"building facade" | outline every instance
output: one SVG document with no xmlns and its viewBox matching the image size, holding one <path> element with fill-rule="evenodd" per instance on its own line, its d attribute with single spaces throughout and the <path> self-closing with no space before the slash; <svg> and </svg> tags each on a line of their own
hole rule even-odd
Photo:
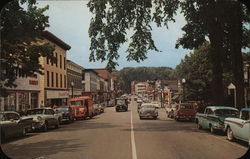
<svg viewBox="0 0 250 159">
<path fill-rule="evenodd" d="M 35 73 L 31 76 L 28 76 L 28 77 L 24 75 L 20 72 L 18 72 L 17 78 L 15 82 L 15 84 L 18 86 L 14 88 L 6 88 L 8 95 L 7 97 L 1 97 L 0 100 L 0 110 L 3 111 L 11 110 L 14 111 L 24 111 L 31 108 L 37 108 L 39 103 L 38 101 L 39 99 L 40 86 L 39 88 L 40 81 L 37 73 Z"/>
<path fill-rule="evenodd" d="M 97 72 L 92 69 L 84 69 L 83 81 L 82 82 L 85 88 L 84 87 L 84 92 L 81 94 L 88 96 L 89 96 L 95 101 L 97 99 L 97 95 L 99 87 L 100 87 L 99 82 L 99 76 Z"/>
<path fill-rule="evenodd" d="M 84 68 L 81 66 L 69 60 L 67 60 L 67 86 L 69 90 L 69 96 L 72 97 L 81 96 L 83 91 L 83 86 L 84 86 L 82 81 L 83 79 L 83 74 Z M 73 91 L 73 95 L 72 93 Z"/>
<path fill-rule="evenodd" d="M 70 49 L 71 47 L 67 44 L 51 33 L 47 31 L 46 31 L 44 35 L 45 39 L 44 42 L 49 43 L 55 46 L 54 56 L 56 57 L 56 61 L 57 62 L 53 63 L 48 59 L 44 57 L 40 57 L 39 61 L 43 68 L 43 75 L 39 76 L 41 82 L 40 83 L 40 88 L 39 101 L 40 105 L 50 106 L 57 105 L 66 105 L 67 103 L 67 99 L 69 98 L 69 94 L 67 84 L 67 72 L 66 51 Z"/>
<path fill-rule="evenodd" d="M 140 95 L 138 96 L 144 97 L 146 95 L 147 91 L 148 83 L 146 82 L 139 82 L 135 84 L 135 94 Z"/>
</svg>

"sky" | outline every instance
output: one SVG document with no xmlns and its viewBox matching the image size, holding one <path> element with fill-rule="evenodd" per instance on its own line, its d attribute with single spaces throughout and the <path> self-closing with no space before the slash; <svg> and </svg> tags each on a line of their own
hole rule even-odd
<svg viewBox="0 0 250 159">
<path fill-rule="evenodd" d="M 71 49 L 67 53 L 67 58 L 72 61 L 86 68 L 103 68 L 106 66 L 106 62 L 89 62 L 89 53 L 90 39 L 88 35 L 88 30 L 92 14 L 89 10 L 86 5 L 88 2 L 87 0 L 69 1 L 42 1 L 38 1 L 38 7 L 44 7 L 45 5 L 49 5 L 49 9 L 44 13 L 49 16 L 49 21 L 50 27 L 46 29 L 51 32 L 59 38 L 71 46 Z M 128 62 L 126 59 L 127 54 L 126 51 L 128 44 L 124 44 L 119 50 L 120 57 L 118 61 L 119 66 L 115 68 L 119 70 L 124 67 L 128 67 L 147 66 L 154 67 L 163 66 L 175 68 L 181 61 L 183 57 L 191 51 L 180 48 L 175 50 L 175 44 L 177 39 L 181 37 L 183 33 L 181 29 L 185 24 L 185 19 L 180 13 L 175 17 L 176 23 L 169 23 L 169 28 L 164 27 L 160 28 L 153 26 L 152 34 L 156 47 L 162 52 L 150 51 L 147 54 L 148 58 L 142 62 L 138 63 L 134 61 Z"/>
</svg>

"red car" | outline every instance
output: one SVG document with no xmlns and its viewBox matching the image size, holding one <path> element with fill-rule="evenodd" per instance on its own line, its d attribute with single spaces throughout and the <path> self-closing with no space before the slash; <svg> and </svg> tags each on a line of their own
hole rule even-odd
<svg viewBox="0 0 250 159">
<path fill-rule="evenodd" d="M 191 103 L 182 103 L 177 106 L 175 111 L 174 112 L 174 118 L 176 121 L 183 120 L 189 120 L 193 121 L 195 119 L 196 111 L 196 110 L 193 104 Z"/>
</svg>

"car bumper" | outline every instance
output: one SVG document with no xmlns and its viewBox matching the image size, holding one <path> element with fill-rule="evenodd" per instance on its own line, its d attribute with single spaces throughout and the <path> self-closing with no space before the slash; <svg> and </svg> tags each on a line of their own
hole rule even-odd
<svg viewBox="0 0 250 159">
<path fill-rule="evenodd" d="M 40 129 L 44 127 L 44 122 L 33 122 L 31 128 L 31 130 L 35 130 Z"/>
<path fill-rule="evenodd" d="M 182 115 L 178 115 L 180 116 L 176 116 L 176 118 L 184 120 L 194 120 L 195 118 L 195 116 L 190 116 Z"/>
</svg>

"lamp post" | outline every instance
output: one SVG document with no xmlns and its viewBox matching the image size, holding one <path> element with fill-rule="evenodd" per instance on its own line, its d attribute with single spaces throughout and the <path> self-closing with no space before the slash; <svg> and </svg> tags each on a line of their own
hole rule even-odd
<svg viewBox="0 0 250 159">
<path fill-rule="evenodd" d="M 71 85 L 72 91 L 71 89 L 72 93 L 72 99 L 74 96 L 73 90 L 74 88 L 74 82 L 72 80 Z"/>
<path fill-rule="evenodd" d="M 186 79 L 184 78 L 182 79 L 183 89 L 183 101 L 185 101 L 185 87 Z"/>
</svg>

